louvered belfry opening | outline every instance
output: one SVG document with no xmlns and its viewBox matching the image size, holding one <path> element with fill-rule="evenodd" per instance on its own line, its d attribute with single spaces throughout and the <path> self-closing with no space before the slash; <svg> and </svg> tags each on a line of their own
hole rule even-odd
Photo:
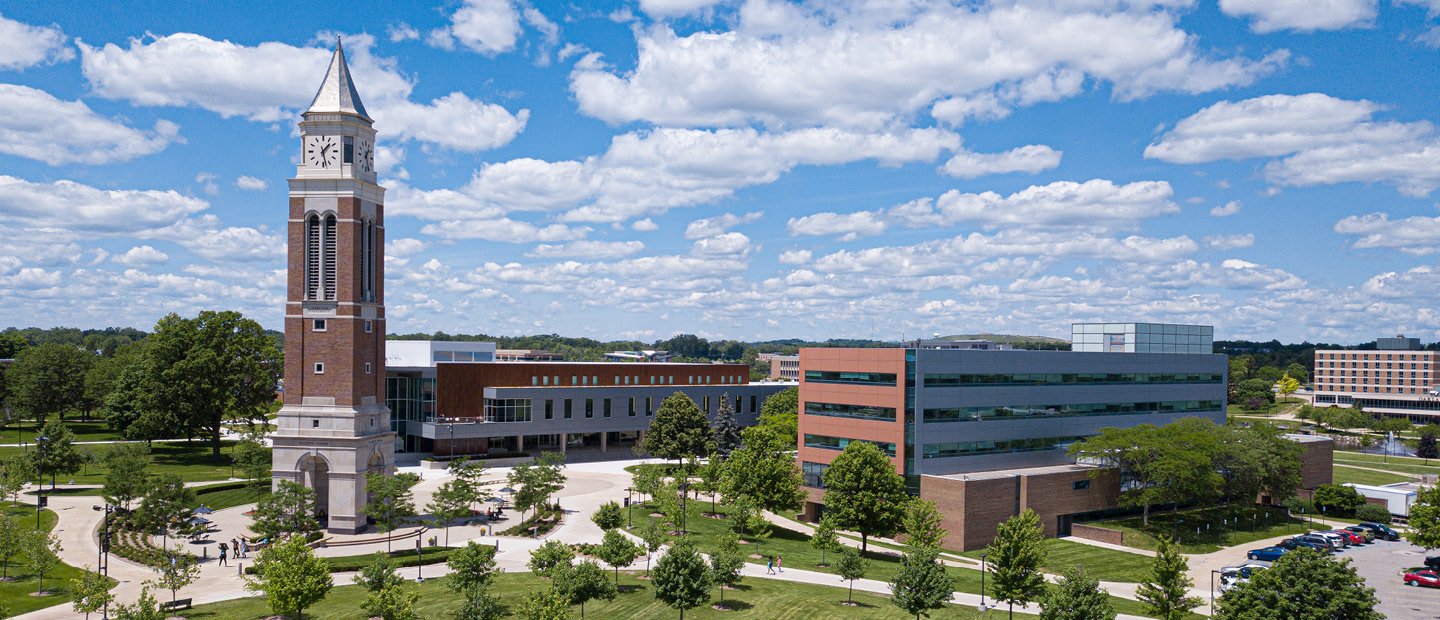
<svg viewBox="0 0 1440 620">
<path fill-rule="evenodd" d="M 319 298 L 319 289 L 321 281 L 320 273 L 321 239 L 321 227 L 318 215 L 312 214 L 306 218 L 305 229 L 305 250 L 306 254 L 305 267 L 305 300 L 315 300 Z"/>
<path fill-rule="evenodd" d="M 337 220 L 335 214 L 330 214 L 325 217 L 322 245 L 323 265 L 323 301 L 336 301 L 337 271 L 337 243 L 336 239 L 337 227 Z"/>
</svg>

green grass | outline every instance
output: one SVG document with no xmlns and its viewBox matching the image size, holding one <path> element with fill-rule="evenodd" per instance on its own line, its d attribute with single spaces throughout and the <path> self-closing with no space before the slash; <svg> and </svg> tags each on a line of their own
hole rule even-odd
<svg viewBox="0 0 1440 620">
<path fill-rule="evenodd" d="M 83 573 L 82 569 L 64 564 L 46 574 L 44 580 L 45 589 L 49 594 L 39 597 L 29 596 L 37 590 L 36 574 L 31 570 L 25 557 L 21 555 L 12 559 L 8 567 L 8 575 L 16 581 L 0 582 L 0 606 L 17 615 L 70 601 L 69 583 L 71 579 L 79 578 Z M 2 513 L 16 517 L 24 528 L 33 528 L 35 524 L 35 510 L 33 506 L 16 506 L 6 503 Z M 59 516 L 49 510 L 43 510 L 41 514 L 40 527 L 45 531 L 52 531 Z"/>
<path fill-rule="evenodd" d="M 1381 455 L 1336 451 L 1333 456 L 1334 462 L 1377 469 L 1383 469 L 1397 473 L 1420 474 L 1440 474 L 1440 460 L 1434 461 L 1432 465 L 1425 465 L 1422 459 L 1403 459 L 1399 457 L 1385 457 Z"/>
<path fill-rule="evenodd" d="M 228 480 L 232 473 L 232 460 L 235 442 L 221 442 L 221 457 L 218 462 L 211 457 L 211 443 L 197 439 L 194 443 L 180 442 L 156 442 L 151 445 L 151 453 L 154 463 L 146 470 L 153 474 L 174 474 L 189 482 Z M 60 474 L 55 477 L 56 482 L 62 484 L 70 483 L 96 485 L 103 484 L 106 472 L 101 460 L 73 474 Z M 116 444 L 77 446 L 83 452 L 89 452 L 99 459 Z M 18 447 L 0 447 L 0 461 L 25 453 L 26 449 Z"/>
<path fill-rule="evenodd" d="M 1415 481 L 1414 477 L 1351 467 L 1336 463 L 1333 467 L 1333 484 L 1339 484 L 1352 483 L 1370 485 L 1383 485 L 1411 481 Z"/>
<path fill-rule="evenodd" d="M 1210 553 L 1225 547 L 1235 546 L 1277 536 L 1299 534 L 1308 531 L 1301 520 L 1289 518 L 1282 507 L 1247 506 L 1227 506 L 1151 514 L 1148 526 L 1143 526 L 1140 515 L 1087 523 L 1091 525 L 1123 531 L 1126 546 L 1149 550 L 1158 548 L 1158 535 L 1175 536 L 1183 553 Z"/>
<path fill-rule="evenodd" d="M 217 510 L 258 502 L 260 500 L 244 488 L 245 482 L 224 482 L 218 484 L 192 487 L 197 496 L 197 504 L 203 504 L 210 508 Z M 77 496 L 93 496 L 98 497 L 103 494 L 103 489 L 98 487 L 75 488 L 58 488 L 52 491 L 48 488 L 44 491 L 46 496 L 54 495 Z M 28 491 L 24 494 L 33 497 L 35 491 Z M 268 495 L 269 491 L 268 486 L 263 494 Z"/>
<path fill-rule="evenodd" d="M 743 581 L 736 590 L 725 592 L 725 602 L 734 604 L 734 611 L 718 612 L 705 605 L 686 612 L 686 618 L 696 619 L 754 620 L 805 619 L 829 615 L 858 620 L 903 620 L 911 617 L 892 605 L 887 597 L 856 591 L 853 598 L 861 606 L 845 608 L 846 592 L 845 588 L 750 578 Z M 622 572 L 620 576 L 621 594 L 613 601 L 595 601 L 586 604 L 585 611 L 588 618 L 640 620 L 672 620 L 679 613 L 655 599 L 650 582 L 638 578 L 639 572 Z M 366 617 L 360 606 L 365 597 L 358 585 L 334 588 L 323 601 L 305 613 L 307 620 L 349 620 Z M 191 620 L 253 620 L 269 616 L 271 612 L 259 596 L 199 606 L 184 615 Z M 516 618 L 519 606 L 529 593 L 549 587 L 546 580 L 528 573 L 508 573 L 499 575 L 490 587 L 507 609 L 506 618 Z M 415 585 L 420 595 L 416 610 L 421 618 L 453 618 L 461 603 L 460 597 L 444 587 L 443 578 Z M 979 620 L 985 615 L 967 606 L 952 606 L 931 614 L 932 619 Z M 580 608 L 571 607 L 571 618 L 580 618 Z M 718 594 L 712 594 L 711 603 L 718 603 Z"/>
<path fill-rule="evenodd" d="M 72 416 L 66 423 L 69 429 L 75 436 L 76 442 L 120 440 L 124 438 L 118 433 L 109 429 L 105 422 L 97 420 L 85 421 L 77 420 Z M 23 442 L 33 445 L 38 429 L 32 422 L 0 426 L 0 445 L 18 445 Z"/>
<path fill-rule="evenodd" d="M 1082 566 L 1087 574 L 1102 581 L 1121 582 L 1140 582 L 1145 580 L 1152 571 L 1154 559 L 1146 556 L 1059 539 L 1046 539 L 1046 559 L 1042 566 L 1046 572 L 1061 574 L 1075 566 Z M 961 554 L 978 559 L 981 552 L 977 550 Z"/>
</svg>

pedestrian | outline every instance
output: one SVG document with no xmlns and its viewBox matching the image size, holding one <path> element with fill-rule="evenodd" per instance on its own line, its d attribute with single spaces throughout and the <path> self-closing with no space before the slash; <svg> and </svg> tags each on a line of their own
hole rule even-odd
<svg viewBox="0 0 1440 620">
<path fill-rule="evenodd" d="M 782 564 L 783 562 L 783 557 L 776 555 L 776 568 L 778 572 L 783 572 Z"/>
<path fill-rule="evenodd" d="M 219 546 L 219 557 L 218 566 L 228 566 L 227 561 L 227 544 L 222 542 Z"/>
<path fill-rule="evenodd" d="M 241 557 L 240 552 L 240 546 L 237 538 L 233 538 L 230 542 L 230 547 L 234 554 L 236 558 Z"/>
<path fill-rule="evenodd" d="M 774 568 L 774 556 L 767 556 L 767 574 L 776 574 Z"/>
<path fill-rule="evenodd" d="M 244 558 L 248 555 L 248 542 L 242 536 L 240 542 L 240 553 L 239 557 Z"/>
</svg>

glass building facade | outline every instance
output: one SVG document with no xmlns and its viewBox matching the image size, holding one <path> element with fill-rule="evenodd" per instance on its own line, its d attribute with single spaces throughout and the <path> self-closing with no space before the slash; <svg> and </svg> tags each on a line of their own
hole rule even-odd
<svg viewBox="0 0 1440 620">
<path fill-rule="evenodd" d="M 1077 323 L 1072 325 L 1072 351 L 1087 352 L 1158 353 L 1213 354 L 1213 326 L 1198 325 L 1144 323 Z"/>
</svg>

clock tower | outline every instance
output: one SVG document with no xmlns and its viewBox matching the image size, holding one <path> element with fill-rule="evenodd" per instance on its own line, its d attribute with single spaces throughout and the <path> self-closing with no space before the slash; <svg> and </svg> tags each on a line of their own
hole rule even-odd
<svg viewBox="0 0 1440 620">
<path fill-rule="evenodd" d="M 273 437 L 273 480 L 296 480 L 317 492 L 317 514 L 330 532 L 355 533 L 365 529 L 366 473 L 392 473 L 394 465 L 394 435 L 385 401 L 385 323 L 383 286 L 384 188 L 377 185 L 373 161 L 376 132 L 353 83 L 342 47 L 338 40 L 328 71 L 300 125 L 301 156 L 295 177 L 289 180 L 288 241 L 288 291 L 285 316 L 285 395 Z"/>
</svg>

